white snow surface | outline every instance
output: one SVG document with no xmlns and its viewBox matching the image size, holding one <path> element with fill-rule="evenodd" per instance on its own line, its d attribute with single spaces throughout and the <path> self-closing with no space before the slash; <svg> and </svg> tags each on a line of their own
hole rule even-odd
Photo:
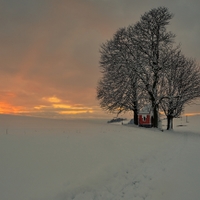
<svg viewBox="0 0 200 200">
<path fill-rule="evenodd" d="M 116 124 L 107 124 L 105 120 L 94 120 L 96 119 L 82 120 L 77 119 L 71 120 L 60 120 L 4 115 L 0 115 L 0 199 L 3 200 L 191 200 L 200 200 L 200 117 L 189 117 L 189 123 L 185 123 L 181 119 L 176 120 L 174 131 L 162 131 L 152 128 L 140 128 L 136 126 Z"/>
</svg>

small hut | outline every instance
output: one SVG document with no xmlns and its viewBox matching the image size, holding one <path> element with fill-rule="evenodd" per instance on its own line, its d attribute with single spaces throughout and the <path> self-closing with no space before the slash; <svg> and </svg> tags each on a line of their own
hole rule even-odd
<svg viewBox="0 0 200 200">
<path fill-rule="evenodd" d="M 144 127 L 152 127 L 153 121 L 153 115 L 152 110 L 150 106 L 145 106 L 138 114 L 138 125 Z"/>
</svg>

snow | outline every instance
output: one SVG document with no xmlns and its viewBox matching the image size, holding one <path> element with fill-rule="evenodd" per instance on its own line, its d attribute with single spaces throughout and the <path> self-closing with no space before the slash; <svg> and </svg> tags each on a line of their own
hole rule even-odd
<svg viewBox="0 0 200 200">
<path fill-rule="evenodd" d="M 143 107 L 139 113 L 142 114 L 149 114 L 151 111 L 152 110 L 151 105 L 147 105 Z"/>
<path fill-rule="evenodd" d="M 188 117 L 189 123 L 184 122 L 184 119 L 176 119 L 174 125 L 175 129 L 172 131 L 162 131 L 152 128 L 140 128 L 133 125 L 108 124 L 106 120 L 91 119 L 87 120 L 74 119 L 68 120 L 44 119 L 38 118 L 4 115 L 0 115 L 0 199 L 5 200 L 114 200 L 186 200 L 191 199 L 195 200 L 200 199 L 200 192 L 199 188 L 200 182 L 200 127 L 199 122 L 200 116 Z"/>
</svg>

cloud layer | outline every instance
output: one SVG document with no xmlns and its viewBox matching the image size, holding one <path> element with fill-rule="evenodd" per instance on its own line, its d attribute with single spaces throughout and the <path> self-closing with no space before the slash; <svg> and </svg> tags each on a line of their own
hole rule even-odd
<svg viewBox="0 0 200 200">
<path fill-rule="evenodd" d="M 146 1 L 116 0 L 75 0 L 71 1 L 59 0 L 34 0 L 2 0 L 0 3 L 0 39 L 1 43 L 0 54 L 1 65 L 0 66 L 0 113 L 22 113 L 46 116 L 62 116 L 65 114 L 80 114 L 80 116 L 103 116 L 104 114 L 98 106 L 96 98 L 96 85 L 101 75 L 98 66 L 100 44 L 111 38 L 117 29 L 135 23 L 144 12 L 154 7 L 165 6 L 175 15 L 171 22 L 170 29 L 177 35 L 176 42 L 182 44 L 183 51 L 186 55 L 194 57 L 199 61 L 200 49 L 199 50 L 200 42 L 199 38 L 200 32 L 199 20 L 200 16 L 198 9 L 200 6 L 200 2 L 196 0 L 189 1 L 183 1 L 177 0 L 173 1 L 155 0 Z M 52 98 L 59 100 L 59 102 L 50 102 Z"/>
</svg>

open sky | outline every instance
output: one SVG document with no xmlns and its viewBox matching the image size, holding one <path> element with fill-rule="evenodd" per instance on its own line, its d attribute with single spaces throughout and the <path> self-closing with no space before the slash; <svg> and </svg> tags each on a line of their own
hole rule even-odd
<svg viewBox="0 0 200 200">
<path fill-rule="evenodd" d="M 47 117 L 64 117 L 68 116 L 81 117 L 103 117 L 107 115 L 102 111 L 96 98 L 96 89 L 97 83 L 101 76 L 99 68 L 99 49 L 101 44 L 112 37 L 118 28 L 127 26 L 133 24 L 139 20 L 141 15 L 153 8 L 160 6 L 166 6 L 175 15 L 167 29 L 176 34 L 176 42 L 181 43 L 183 52 L 186 56 L 195 57 L 200 64 L 200 25 L 199 21 L 200 17 L 200 0 L 96 0 L 0 0 L 0 106 L 0 113 L 17 114 L 22 114 Z M 196 105 L 191 107 L 187 107 L 185 112 L 193 112 L 200 113 L 200 105 Z"/>
</svg>

